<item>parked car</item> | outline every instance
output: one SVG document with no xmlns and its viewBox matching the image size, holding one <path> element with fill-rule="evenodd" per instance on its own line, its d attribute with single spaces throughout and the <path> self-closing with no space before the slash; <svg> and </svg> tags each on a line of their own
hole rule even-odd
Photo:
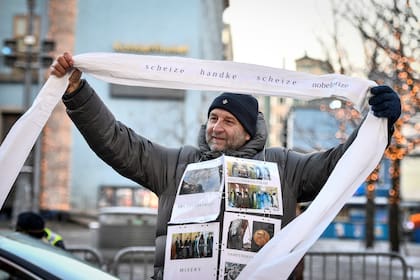
<svg viewBox="0 0 420 280">
<path fill-rule="evenodd" d="M 155 240 L 157 220 L 157 209 L 142 207 L 123 207 L 117 206 L 115 207 L 104 207 L 99 209 L 99 226 L 97 242 L 98 241 L 97 247 L 101 249 L 121 249 L 125 247 L 136 246 L 155 246 Z"/>
<path fill-rule="evenodd" d="M 5 279 L 99 279 L 103 280 L 112 279 L 119 279 L 77 258 L 70 253 L 62 249 L 47 244 L 42 241 L 21 233 L 9 231 L 0 231 L 0 280 Z"/>
<path fill-rule="evenodd" d="M 108 185 L 100 187 L 98 197 L 98 216 L 99 226 L 97 242 L 97 247 L 101 250 L 109 250 L 113 251 L 132 246 L 155 246 L 155 239 L 157 220 L 158 197 L 155 194 L 141 186 L 118 186 Z"/>
</svg>

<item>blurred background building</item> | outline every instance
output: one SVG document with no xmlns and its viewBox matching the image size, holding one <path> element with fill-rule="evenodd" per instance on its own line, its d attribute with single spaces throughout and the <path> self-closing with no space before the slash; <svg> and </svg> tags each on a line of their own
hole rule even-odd
<svg viewBox="0 0 420 280">
<path fill-rule="evenodd" d="M 2 45 L 2 54 L 0 58 L 0 141 L 4 138 L 12 125 L 29 107 L 47 77 L 48 66 L 57 55 L 67 51 L 77 54 L 92 52 L 119 52 L 152 55 L 166 55 L 215 60 L 233 60 L 232 36 L 229 25 L 223 21 L 223 13 L 229 6 L 229 0 L 186 0 L 182 1 L 168 0 L 143 1 L 133 0 L 114 1 L 40 0 L 0 0 L 0 41 Z M 58 215 L 64 214 L 97 215 L 99 207 L 114 206 L 138 206 L 156 208 L 157 202 L 156 197 L 119 175 L 101 161 L 90 149 L 65 114 L 64 106 L 60 103 L 55 109 L 18 178 L 1 212 L 3 218 L 12 219 L 14 214 L 30 209 Z M 87 75 L 85 76 L 118 119 L 151 140 L 173 148 L 185 143 L 195 145 L 200 125 L 206 121 L 206 108 L 217 93 L 154 88 L 132 87 L 108 84 Z M 343 126 L 328 108 L 337 109 L 344 107 L 343 103 L 333 100 L 310 102 L 302 102 L 276 97 L 260 97 L 260 110 L 264 112 L 269 129 L 268 146 L 284 146 L 305 152 L 327 148 L 340 142 L 353 130 L 355 123 L 349 123 Z M 367 200 L 366 187 L 363 183 L 354 198 L 325 233 L 328 237 L 363 238 L 365 214 L 363 208 Z M 401 188 L 403 207 L 418 209 L 420 198 L 418 187 L 418 148 L 402 161 Z M 385 213 L 391 182 L 389 161 L 384 159 L 375 191 L 378 208 L 375 219 L 378 225 L 377 238 L 385 239 L 387 218 Z M 329 62 L 310 57 L 306 54 L 296 61 L 296 70 L 316 74 L 323 74 L 335 71 Z"/>
<path fill-rule="evenodd" d="M 223 23 L 222 16 L 229 2 L 222 0 L 193 1 L 137 1 L 133 0 L 117 1 L 92 1 L 26 0 L 10 1 L 0 0 L 0 39 L 3 43 L 0 67 L 0 134 L 2 140 L 14 122 L 29 107 L 46 78 L 46 71 L 53 58 L 65 51 L 75 54 L 91 52 L 120 52 L 151 55 L 168 55 L 217 60 L 232 59 L 232 52 L 229 26 Z M 96 211 L 101 188 L 118 187 L 124 188 L 116 194 L 120 204 L 133 204 L 134 199 L 125 199 L 134 183 L 121 177 L 97 158 L 67 118 L 62 104 L 58 104 L 44 129 L 38 145 L 33 150 L 19 176 L 2 212 L 8 215 L 26 208 L 61 213 L 76 211 L 88 213 Z M 148 138 L 169 146 L 178 146 L 182 144 L 195 144 L 200 124 L 206 120 L 206 112 L 202 111 L 217 93 L 110 85 L 86 76 L 105 102 L 119 119 Z M 137 192 L 136 203 L 156 206 L 156 201 L 145 192 Z M 54 47 L 43 51 L 42 43 L 47 39 Z M 44 59 L 44 64 L 39 63 Z"/>
</svg>

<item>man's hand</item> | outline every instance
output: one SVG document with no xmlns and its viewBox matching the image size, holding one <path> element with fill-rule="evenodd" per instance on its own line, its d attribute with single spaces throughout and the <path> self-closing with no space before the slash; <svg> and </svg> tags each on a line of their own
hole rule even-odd
<svg viewBox="0 0 420 280">
<path fill-rule="evenodd" d="M 78 89 L 82 80 L 80 80 L 82 72 L 75 68 L 73 68 L 74 62 L 71 54 L 67 52 L 63 52 L 65 53 L 59 56 L 58 56 L 54 63 L 51 66 L 51 70 L 50 74 L 58 77 L 62 77 L 68 72 L 74 70 L 74 71 L 69 79 L 69 85 L 66 92 L 71 93 Z"/>
<path fill-rule="evenodd" d="M 401 104 L 400 99 L 397 93 L 391 88 L 388 86 L 382 85 L 371 88 L 372 95 L 369 99 L 369 105 L 371 105 L 372 110 L 375 116 L 377 117 L 388 118 L 388 127 L 392 127 L 395 122 L 397 121 L 401 114 Z"/>
</svg>

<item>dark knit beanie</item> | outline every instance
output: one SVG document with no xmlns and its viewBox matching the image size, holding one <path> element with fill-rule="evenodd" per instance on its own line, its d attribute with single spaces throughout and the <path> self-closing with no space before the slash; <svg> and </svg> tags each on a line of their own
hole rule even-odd
<svg viewBox="0 0 420 280">
<path fill-rule="evenodd" d="M 35 213 L 31 212 L 23 212 L 18 215 L 16 226 L 16 230 L 20 231 L 29 232 L 40 232 L 44 230 L 45 224 L 44 219 L 39 215 Z"/>
<path fill-rule="evenodd" d="M 243 94 L 231 93 L 225 92 L 218 96 L 214 100 L 210 106 L 208 112 L 208 117 L 211 111 L 216 108 L 222 109 L 227 111 L 234 115 L 242 125 L 251 137 L 254 137 L 256 133 L 257 120 L 258 116 L 258 103 L 257 99 L 252 96 L 247 94 Z"/>
</svg>

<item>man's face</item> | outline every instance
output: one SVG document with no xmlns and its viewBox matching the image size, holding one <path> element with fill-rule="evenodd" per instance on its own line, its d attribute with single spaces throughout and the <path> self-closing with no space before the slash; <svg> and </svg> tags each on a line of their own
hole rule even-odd
<svg viewBox="0 0 420 280">
<path fill-rule="evenodd" d="M 211 111 L 207 122 L 206 129 L 206 139 L 207 143 L 212 151 L 216 151 L 235 150 L 239 148 L 245 144 L 250 138 L 250 136 L 245 130 L 241 124 L 236 118 L 236 117 L 226 110 L 216 108 Z"/>
</svg>

